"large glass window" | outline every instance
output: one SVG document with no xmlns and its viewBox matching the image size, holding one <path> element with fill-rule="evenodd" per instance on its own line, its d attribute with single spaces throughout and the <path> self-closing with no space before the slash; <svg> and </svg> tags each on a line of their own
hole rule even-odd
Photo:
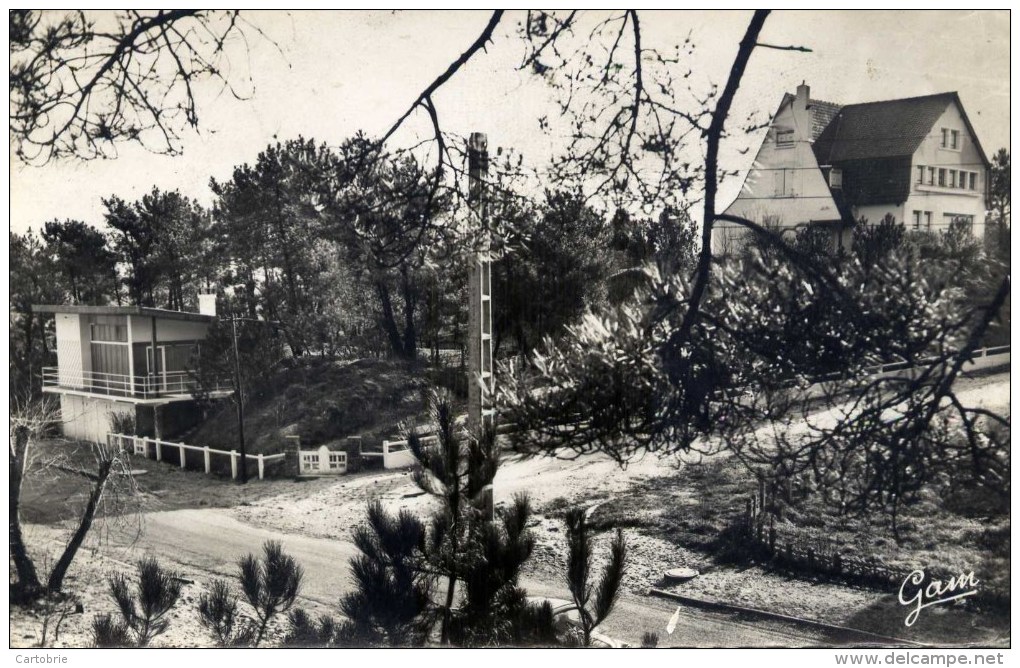
<svg viewBox="0 0 1020 668">
<path fill-rule="evenodd" d="M 127 324 L 91 323 L 91 341 L 96 342 L 127 342 Z"/>
</svg>

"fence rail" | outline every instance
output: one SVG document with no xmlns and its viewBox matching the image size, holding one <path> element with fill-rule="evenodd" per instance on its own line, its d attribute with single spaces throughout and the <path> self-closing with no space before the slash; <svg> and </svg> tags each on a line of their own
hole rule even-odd
<svg viewBox="0 0 1020 668">
<path fill-rule="evenodd" d="M 409 468 L 415 465 L 417 461 L 409 447 L 408 440 L 384 440 L 383 442 L 381 455 L 383 459 L 383 465 L 385 469 Z M 439 439 L 437 435 L 421 436 L 420 440 L 422 444 L 429 444 L 438 443 Z"/>
<path fill-rule="evenodd" d="M 162 461 L 167 452 L 176 450 L 179 456 L 179 465 L 182 469 L 186 467 L 187 461 L 186 452 L 202 452 L 205 474 L 212 473 L 212 457 L 228 457 L 230 461 L 231 477 L 235 480 L 239 474 L 240 453 L 235 450 L 226 451 L 203 446 L 198 446 L 152 438 L 114 433 L 109 433 L 107 437 L 107 444 L 112 447 L 120 447 L 136 455 Z M 284 459 L 285 455 L 281 453 L 272 455 L 258 454 L 245 454 L 246 459 L 257 461 L 259 479 L 265 479 L 267 464 Z"/>
<path fill-rule="evenodd" d="M 232 392 L 232 386 L 228 379 L 216 379 L 211 386 L 203 387 L 189 371 L 166 371 L 151 375 L 130 375 L 91 371 L 62 371 L 57 367 L 43 367 L 42 372 L 43 388 L 59 388 L 77 390 L 98 394 L 142 398 L 153 398 L 170 395 L 190 395 L 202 389 L 211 392 Z"/>
<path fill-rule="evenodd" d="M 775 526 L 776 508 L 775 486 L 759 479 L 757 493 L 748 496 L 738 538 L 743 542 L 741 552 L 753 560 L 761 560 L 783 568 L 812 575 L 816 574 L 840 578 L 856 584 L 886 588 L 890 586 L 899 587 L 914 571 L 887 565 L 876 560 L 853 555 L 844 555 L 836 550 L 803 540 L 794 541 L 782 536 Z M 1010 591 L 982 585 L 975 598 L 996 606 L 1009 606 Z M 945 582 L 962 574 L 925 566 L 925 581 L 938 580 Z"/>
</svg>

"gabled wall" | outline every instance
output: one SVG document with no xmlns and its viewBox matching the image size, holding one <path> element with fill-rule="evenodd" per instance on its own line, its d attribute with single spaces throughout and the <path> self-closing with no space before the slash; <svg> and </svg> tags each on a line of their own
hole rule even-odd
<svg viewBox="0 0 1020 668">
<path fill-rule="evenodd" d="M 812 129 L 809 87 L 801 84 L 795 97 L 787 96 L 776 113 L 738 196 L 724 212 L 760 223 L 768 217 L 775 219 L 785 228 L 791 229 L 811 221 L 836 220 L 841 217 L 812 149 Z M 713 248 L 720 252 L 733 251 L 745 232 L 734 224 L 721 221 L 715 224 L 713 232 Z M 779 132 L 793 130 L 793 145 L 783 146 L 778 144 Z"/>
<path fill-rule="evenodd" d="M 974 234 L 980 238 L 984 235 L 986 201 L 985 197 L 987 174 L 975 137 L 970 133 L 959 107 L 954 103 L 949 105 L 913 155 L 911 167 L 911 186 L 908 198 L 903 207 L 902 221 L 911 229 L 913 224 L 913 211 L 931 212 L 936 232 L 945 229 L 948 213 L 974 216 Z M 937 186 L 937 170 L 941 168 L 977 172 L 976 187 L 974 191 Z M 960 147 L 956 150 L 941 147 L 941 128 L 956 130 L 960 132 Z M 934 166 L 936 170 L 936 185 L 917 184 L 917 166 Z"/>
</svg>

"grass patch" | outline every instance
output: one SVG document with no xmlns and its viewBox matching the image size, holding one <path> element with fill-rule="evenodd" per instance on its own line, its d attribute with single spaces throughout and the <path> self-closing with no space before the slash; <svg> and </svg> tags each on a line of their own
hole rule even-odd
<svg viewBox="0 0 1020 668">
<path fill-rule="evenodd" d="M 252 390 L 245 408 L 245 431 L 249 452 L 269 454 L 280 451 L 286 435 L 299 435 L 303 443 L 317 446 L 360 434 L 364 447 L 378 447 L 384 439 L 400 435 L 402 425 L 414 424 L 425 418 L 424 389 L 430 384 L 430 372 L 422 365 L 388 359 L 363 359 L 352 362 L 310 358 L 295 361 Z M 230 450 L 237 441 L 235 410 L 232 403 L 224 402 L 201 425 L 180 439 L 190 443 Z M 441 383 L 445 378 L 431 378 L 433 382 Z"/>
<path fill-rule="evenodd" d="M 901 511 L 899 543 L 894 537 L 889 521 L 878 514 L 861 516 L 841 515 L 815 498 L 806 498 L 797 505 L 780 507 L 776 523 L 777 545 L 791 543 L 859 559 L 872 559 L 894 569 L 910 570 L 923 566 L 959 573 L 973 572 L 986 586 L 1009 589 L 1010 521 L 1009 510 L 990 503 L 947 502 L 954 497 L 930 488 L 913 504 Z M 685 464 L 672 474 L 638 481 L 628 492 L 599 505 L 591 520 L 599 528 L 631 527 L 689 549 L 700 551 L 720 563 L 730 563 L 737 557 L 732 549 L 736 531 L 745 513 L 747 500 L 757 489 L 756 477 L 734 458 L 718 456 L 697 464 Z M 962 496 L 969 492 L 961 489 L 954 493 Z"/>
</svg>

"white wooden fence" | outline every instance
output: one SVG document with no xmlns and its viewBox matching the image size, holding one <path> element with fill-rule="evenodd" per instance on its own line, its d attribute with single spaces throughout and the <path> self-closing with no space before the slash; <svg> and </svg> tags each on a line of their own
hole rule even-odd
<svg viewBox="0 0 1020 668">
<path fill-rule="evenodd" d="M 120 447 L 136 455 L 163 461 L 164 451 L 177 449 L 180 468 L 186 468 L 186 451 L 203 452 L 204 468 L 206 474 L 212 473 L 212 456 L 230 457 L 231 477 L 235 480 L 239 474 L 240 453 L 235 450 L 227 451 L 215 449 L 205 446 L 197 446 L 145 437 L 111 433 L 107 437 L 107 445 Z M 266 463 L 284 459 L 285 455 L 281 453 L 272 455 L 256 454 L 246 454 L 246 458 L 257 462 L 259 480 L 265 478 Z"/>
<path fill-rule="evenodd" d="M 417 461 L 409 447 L 407 439 L 403 440 L 384 440 L 382 456 L 383 460 L 383 465 L 385 469 L 407 468 L 415 465 Z M 421 437 L 420 439 L 423 444 L 438 443 L 439 438 L 435 435 Z"/>
<path fill-rule="evenodd" d="M 299 471 L 301 475 L 341 475 L 347 473 L 348 464 L 346 451 L 339 451 L 331 450 L 324 445 L 314 450 L 298 450 Z"/>
</svg>

